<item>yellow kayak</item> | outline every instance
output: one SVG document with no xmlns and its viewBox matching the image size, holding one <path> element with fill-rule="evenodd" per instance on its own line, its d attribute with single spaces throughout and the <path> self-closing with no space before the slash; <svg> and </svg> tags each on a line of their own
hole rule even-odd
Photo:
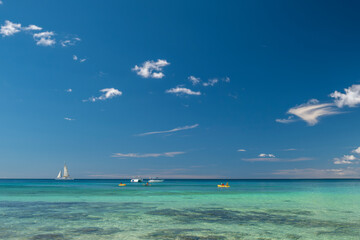
<svg viewBox="0 0 360 240">
<path fill-rule="evenodd" d="M 126 186 L 126 184 L 118 184 L 118 186 Z"/>
<path fill-rule="evenodd" d="M 229 188 L 230 187 L 228 183 L 224 184 L 226 185 L 222 184 L 216 186 L 219 188 Z"/>
</svg>

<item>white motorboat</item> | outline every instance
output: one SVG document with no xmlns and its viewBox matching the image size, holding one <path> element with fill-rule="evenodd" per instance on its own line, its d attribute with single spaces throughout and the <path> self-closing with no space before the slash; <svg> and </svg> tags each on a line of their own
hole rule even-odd
<svg viewBox="0 0 360 240">
<path fill-rule="evenodd" d="M 143 179 L 139 177 L 137 178 L 135 178 L 131 179 L 131 182 L 134 183 L 143 182 Z"/>
<path fill-rule="evenodd" d="M 163 179 L 155 178 L 150 178 L 148 182 L 151 183 L 160 183 L 164 181 Z"/>
</svg>

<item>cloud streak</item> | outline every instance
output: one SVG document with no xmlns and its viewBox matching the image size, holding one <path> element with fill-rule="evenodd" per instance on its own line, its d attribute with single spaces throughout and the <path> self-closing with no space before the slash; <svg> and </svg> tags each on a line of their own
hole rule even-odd
<svg viewBox="0 0 360 240">
<path fill-rule="evenodd" d="M 241 159 L 244 161 L 251 162 L 291 162 L 308 161 L 313 160 L 313 158 L 306 157 L 292 158 L 285 158 L 267 157 L 260 157 L 258 158 L 245 158 Z"/>
<path fill-rule="evenodd" d="M 180 131 L 187 130 L 195 128 L 199 126 L 199 124 L 194 124 L 194 125 L 179 127 L 169 130 L 161 131 L 146 132 L 146 133 L 137 134 L 137 136 L 145 136 L 149 135 L 158 134 L 171 133 Z"/>
<path fill-rule="evenodd" d="M 358 168 L 349 168 L 327 169 L 321 169 L 307 168 L 305 169 L 292 169 L 278 170 L 273 172 L 272 174 L 274 175 L 285 176 L 288 178 L 335 178 L 354 177 L 358 177 L 359 175 L 360 169 Z"/>
<path fill-rule="evenodd" d="M 143 154 L 135 153 L 115 153 L 111 156 L 113 157 L 124 158 L 148 158 L 165 157 L 174 157 L 178 155 L 184 154 L 186 152 L 166 152 L 162 153 L 147 153 Z"/>
<path fill-rule="evenodd" d="M 182 87 L 178 87 L 170 89 L 169 89 L 164 92 L 178 95 L 194 95 L 198 96 L 202 94 L 201 93 L 200 91 L 197 92 L 193 91 L 190 89 Z"/>
</svg>

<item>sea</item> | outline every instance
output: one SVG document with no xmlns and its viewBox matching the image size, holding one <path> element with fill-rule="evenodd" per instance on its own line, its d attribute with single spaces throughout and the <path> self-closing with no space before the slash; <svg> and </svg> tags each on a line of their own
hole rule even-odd
<svg viewBox="0 0 360 240">
<path fill-rule="evenodd" d="M 0 239 L 62 240 L 79 239 L 89 240 L 94 239 L 165 239 L 193 240 L 252 239 L 264 240 L 277 239 L 332 239 L 337 240 L 360 239 L 360 180 L 217 180 L 170 180 L 145 186 L 141 183 L 132 183 L 128 180 L 76 180 L 72 181 L 3 179 L 0 182 Z M 230 188 L 218 188 L 217 184 L 229 182 Z M 119 187 L 118 183 L 126 183 L 125 187 Z"/>
</svg>

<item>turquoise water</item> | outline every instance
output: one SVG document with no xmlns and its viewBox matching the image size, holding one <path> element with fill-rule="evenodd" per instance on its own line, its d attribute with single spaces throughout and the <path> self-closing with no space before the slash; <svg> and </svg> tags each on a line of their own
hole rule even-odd
<svg viewBox="0 0 360 240">
<path fill-rule="evenodd" d="M 0 180 L 0 239 L 150 239 L 186 239 L 190 240 L 205 239 L 360 239 L 360 180 L 231 180 L 229 189 L 219 189 L 216 186 L 221 180 L 169 180 L 146 187 L 139 183 L 131 183 L 127 180 L 79 180 L 71 181 L 39 180 Z M 126 183 L 127 187 L 117 187 L 120 182 Z"/>
</svg>

